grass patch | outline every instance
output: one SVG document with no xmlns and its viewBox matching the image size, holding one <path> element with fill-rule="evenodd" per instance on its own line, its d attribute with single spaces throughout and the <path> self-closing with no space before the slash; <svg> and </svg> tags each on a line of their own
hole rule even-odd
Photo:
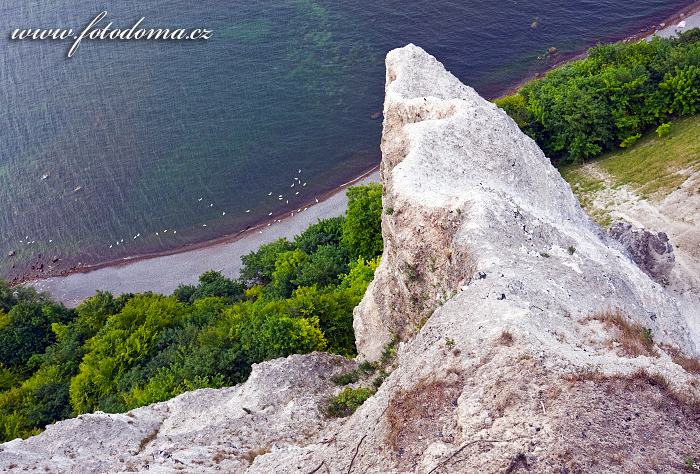
<svg viewBox="0 0 700 474">
<path fill-rule="evenodd" d="M 668 399 L 677 403 L 681 406 L 690 409 L 693 413 L 700 409 L 700 399 L 689 391 L 679 391 L 673 388 L 668 380 L 660 374 L 650 373 L 643 369 L 640 369 L 630 374 L 622 374 L 606 375 L 597 370 L 582 370 L 564 376 L 564 380 L 573 383 L 578 383 L 587 381 L 591 381 L 596 383 L 615 382 L 615 381 L 623 383 L 626 389 L 636 393 L 640 391 L 640 387 L 647 385 L 657 388 L 666 395 Z"/>
<path fill-rule="evenodd" d="M 617 334 L 613 338 L 613 342 L 617 343 L 623 355 L 630 357 L 647 356 L 658 356 L 654 343 L 651 330 L 636 323 L 631 322 L 626 319 L 620 310 L 611 310 L 596 314 L 587 319 L 599 321 L 608 326 L 613 327 L 617 330 Z"/>
<path fill-rule="evenodd" d="M 690 357 L 684 354 L 678 350 L 667 345 L 663 345 L 662 349 L 670 356 L 674 363 L 682 367 L 686 371 L 690 373 L 699 374 L 700 376 L 700 360 Z"/>
<path fill-rule="evenodd" d="M 611 224 L 612 220 L 606 211 L 596 208 L 594 203 L 597 193 L 607 188 L 606 183 L 601 179 L 591 176 L 590 173 L 579 164 L 569 164 L 560 167 L 559 170 L 564 180 L 568 182 L 581 205 L 598 224 L 605 228 Z"/>
<path fill-rule="evenodd" d="M 257 457 L 268 453 L 271 451 L 269 447 L 263 447 L 261 448 L 251 449 L 245 452 L 241 457 L 245 460 L 250 464 L 254 462 Z"/>
<path fill-rule="evenodd" d="M 378 389 L 383 383 L 389 375 L 384 369 L 381 369 L 378 374 L 374 379 L 372 383 L 375 388 Z"/>
<path fill-rule="evenodd" d="M 333 381 L 339 385 L 345 385 L 357 382 L 364 377 L 377 373 L 372 382 L 372 387 L 362 386 L 355 388 L 347 387 L 337 395 L 329 399 L 321 409 L 322 413 L 328 417 L 345 417 L 350 415 L 378 390 L 393 369 L 393 364 L 396 357 L 399 340 L 395 335 L 390 342 L 386 345 L 379 361 L 374 362 L 364 361 L 353 371 L 334 377 Z"/>
<path fill-rule="evenodd" d="M 684 466 L 689 470 L 692 472 L 700 472 L 700 458 L 696 459 L 690 456 L 687 456 L 684 461 Z"/>
<path fill-rule="evenodd" d="M 582 206 L 587 209 L 591 208 L 596 193 L 606 188 L 606 185 L 604 181 L 591 176 L 578 164 L 570 164 L 559 167 L 559 171 L 566 182 L 567 181 L 578 198 Z"/>
<path fill-rule="evenodd" d="M 563 178 L 568 182 L 581 205 L 599 225 L 605 228 L 609 226 L 612 221 L 608 211 L 595 206 L 596 195 L 608 187 L 617 188 L 626 185 L 641 197 L 647 199 L 653 198 L 660 199 L 677 189 L 686 181 L 688 171 L 700 173 L 700 115 L 673 121 L 670 135 L 660 139 L 654 131 L 650 131 L 631 147 L 605 154 L 593 162 L 601 170 L 601 177 L 595 176 L 582 164 L 569 164 L 560 166 L 559 170 Z"/>
<path fill-rule="evenodd" d="M 685 169 L 700 170 L 700 116 L 695 116 L 673 122 L 670 135 L 662 139 L 652 132 L 648 133 L 631 148 L 606 154 L 597 161 L 601 168 L 612 177 L 614 187 L 628 185 L 645 199 L 657 195 L 664 196 L 681 186 L 688 177 L 678 171 Z"/>
<path fill-rule="evenodd" d="M 376 368 L 375 364 L 368 361 L 364 361 L 358 365 L 358 369 L 338 375 L 332 378 L 332 380 L 336 385 L 343 386 L 354 383 L 358 382 L 363 375 L 369 375 L 375 372 Z"/>
<path fill-rule="evenodd" d="M 359 370 L 354 370 L 349 372 L 338 375 L 333 377 L 332 380 L 336 385 L 340 386 L 344 386 L 359 381 L 360 375 Z"/>
</svg>

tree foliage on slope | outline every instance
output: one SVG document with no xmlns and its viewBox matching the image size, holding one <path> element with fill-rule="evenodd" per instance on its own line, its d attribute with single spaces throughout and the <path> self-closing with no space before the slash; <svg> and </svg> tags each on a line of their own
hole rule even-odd
<svg viewBox="0 0 700 474">
<path fill-rule="evenodd" d="M 546 154 L 555 161 L 578 161 L 593 158 L 608 150 L 634 143 L 634 137 L 667 121 L 669 117 L 696 114 L 700 108 L 700 29 L 694 29 L 672 39 L 655 38 L 635 43 L 618 43 L 598 46 L 590 50 L 587 58 L 569 63 L 553 70 L 542 79 L 531 81 L 516 94 L 496 100 L 496 104 L 504 109 L 528 135 L 535 139 Z"/>
<path fill-rule="evenodd" d="M 381 188 L 375 186 L 349 189 L 351 226 L 344 217 L 319 221 L 292 240 L 279 239 L 244 257 L 240 280 L 232 280 L 214 271 L 202 274 L 197 285 L 182 285 L 170 296 L 149 293 L 116 297 L 102 291 L 71 310 L 30 289 L 12 289 L 0 281 L 0 441 L 37 434 L 47 424 L 81 413 L 98 410 L 117 412 L 165 400 L 192 389 L 232 385 L 246 380 L 252 364 L 277 357 L 323 350 L 347 356 L 355 355 L 352 313 L 371 281 L 382 250 L 380 228 Z"/>
</svg>

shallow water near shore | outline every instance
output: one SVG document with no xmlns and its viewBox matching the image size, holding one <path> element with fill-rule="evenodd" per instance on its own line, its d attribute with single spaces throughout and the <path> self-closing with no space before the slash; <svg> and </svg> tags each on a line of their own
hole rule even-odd
<svg viewBox="0 0 700 474">
<path fill-rule="evenodd" d="M 558 57 L 547 58 L 547 49 L 553 45 L 564 56 L 599 42 L 623 38 L 675 12 L 692 2 L 660 0 L 489 2 L 425 1 L 397 2 L 285 0 L 245 2 L 167 0 L 158 2 L 60 0 L 50 3 L 26 0 L 0 3 L 0 275 L 8 278 L 53 274 L 78 264 L 94 264 L 140 254 L 166 251 L 225 235 L 314 204 L 315 198 L 378 163 L 381 122 L 370 117 L 382 108 L 385 53 L 412 41 L 436 56 L 459 78 L 487 96 L 494 96 L 530 75 L 547 69 Z M 70 42 L 10 42 L 8 33 L 16 27 L 81 28 L 101 10 L 107 10 L 115 27 L 129 28 L 142 15 L 148 27 L 210 28 L 215 32 L 209 42 L 84 42 L 73 59 L 65 59 Z"/>
</svg>

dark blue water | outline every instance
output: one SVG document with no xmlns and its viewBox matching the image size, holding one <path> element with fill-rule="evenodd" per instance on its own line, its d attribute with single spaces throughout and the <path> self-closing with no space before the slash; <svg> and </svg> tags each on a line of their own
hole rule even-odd
<svg viewBox="0 0 700 474">
<path fill-rule="evenodd" d="M 546 69 L 553 59 L 542 59 L 551 45 L 565 55 L 594 44 L 627 36 L 691 3 L 687 0 L 485 1 L 368 1 L 258 0 L 253 2 L 211 1 L 0 0 L 0 275 L 36 274 L 56 272 L 78 263 L 92 264 L 150 252 L 165 251 L 221 236 L 314 202 L 315 197 L 369 168 L 379 160 L 380 122 L 369 118 L 382 107 L 384 81 L 383 58 L 387 51 L 413 41 L 438 57 L 457 76 L 487 96 L 494 96 L 532 74 Z M 8 33 L 16 27 L 82 27 L 101 10 L 107 10 L 116 27 L 128 27 L 143 15 L 146 27 L 206 27 L 215 31 L 210 42 L 84 42 L 73 59 L 66 59 L 69 42 L 10 42 Z"/>
</svg>

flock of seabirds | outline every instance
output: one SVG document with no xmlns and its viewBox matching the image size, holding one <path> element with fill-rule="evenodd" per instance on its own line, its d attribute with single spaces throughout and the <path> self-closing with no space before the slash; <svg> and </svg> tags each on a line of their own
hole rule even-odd
<svg viewBox="0 0 700 474">
<path fill-rule="evenodd" d="M 299 176 L 295 176 L 289 188 L 303 188 L 307 186 L 307 182 L 303 182 Z M 165 229 L 162 231 L 154 232 L 155 236 L 160 236 L 168 233 L 177 234 L 177 230 Z M 125 240 L 123 238 L 113 243 L 109 243 L 109 250 L 124 244 Z M 29 240 L 29 236 L 26 236 L 25 239 L 19 240 L 20 244 L 30 245 L 36 243 L 36 240 Z M 289 217 L 293 217 L 297 213 L 306 211 L 309 207 L 304 207 L 291 212 Z M 285 204 L 289 204 L 289 199 L 285 197 L 283 193 L 277 196 L 278 201 L 285 201 Z M 282 219 L 276 219 L 267 223 L 268 228 L 273 224 L 281 222 Z M 131 238 L 132 241 L 142 237 L 142 233 L 138 233 Z M 82 191 L 82 186 L 77 186 L 74 190 L 75 193 Z M 49 178 L 49 174 L 44 174 L 40 179 L 45 180 Z M 301 191 L 297 190 L 293 192 L 293 196 L 298 196 Z M 246 209 L 245 214 L 251 214 L 251 209 Z M 201 202 L 205 199 L 201 197 L 196 202 Z M 298 175 L 302 175 L 302 170 L 298 169 Z M 268 216 L 273 217 L 273 212 L 269 212 Z M 273 196 L 273 192 L 269 192 L 268 197 Z M 315 197 L 315 202 L 319 204 L 319 199 Z M 210 203 L 208 207 L 214 207 L 214 203 Z M 226 211 L 222 211 L 222 216 L 226 216 Z M 52 243 L 54 239 L 49 239 L 47 243 Z M 263 230 L 259 230 L 259 234 L 263 234 Z M 207 224 L 202 224 L 202 227 L 207 227 Z"/>
<path fill-rule="evenodd" d="M 302 187 L 306 187 L 307 182 L 302 182 L 300 177 L 294 177 L 294 180 L 289 188 L 294 188 L 295 186 Z M 306 211 L 309 207 L 304 207 L 291 212 L 290 216 L 294 216 L 297 213 Z M 124 239 L 121 239 L 114 244 L 110 244 L 109 247 L 111 249 L 124 243 Z M 289 204 L 289 200 L 285 198 L 283 194 L 279 194 L 278 197 L 278 202 L 284 200 L 286 204 Z M 268 227 L 275 223 L 281 222 L 281 219 L 276 219 L 267 223 Z M 140 238 L 141 234 L 139 233 L 133 236 L 132 240 Z M 164 229 L 162 234 L 168 233 L 170 229 Z M 200 197 L 196 202 L 202 202 L 204 198 Z M 296 196 L 300 194 L 300 191 L 295 191 L 294 194 Z M 155 236 L 160 236 L 161 232 L 155 232 Z M 272 218 L 273 212 L 269 212 L 268 216 Z M 298 168 L 298 174 L 301 175 L 302 170 Z M 267 196 L 272 196 L 274 192 L 269 192 Z M 244 212 L 248 214 L 252 211 L 248 209 Z M 226 216 L 226 211 L 222 211 L 222 216 Z M 177 230 L 173 230 L 172 233 L 177 235 Z M 214 203 L 210 203 L 208 207 L 213 207 Z M 315 202 L 318 203 L 319 199 L 315 197 Z M 207 224 L 202 224 L 202 227 L 207 227 Z M 262 230 L 257 231 L 262 234 Z"/>
</svg>

